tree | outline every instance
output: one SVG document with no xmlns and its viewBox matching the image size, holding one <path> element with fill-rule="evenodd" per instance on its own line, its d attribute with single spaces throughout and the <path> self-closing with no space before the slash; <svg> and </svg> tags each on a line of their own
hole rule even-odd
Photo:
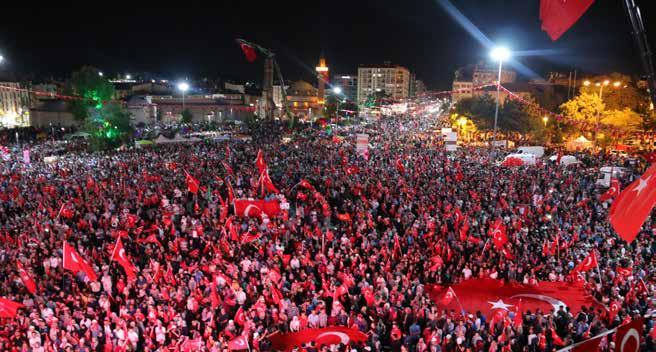
<svg viewBox="0 0 656 352">
<path fill-rule="evenodd" d="M 575 121 L 586 123 L 590 125 L 595 125 L 597 121 L 597 118 L 601 116 L 605 109 L 605 105 L 598 95 L 587 93 L 581 93 L 581 94 L 566 102 L 560 106 L 562 113 Z"/>
<path fill-rule="evenodd" d="M 630 132 L 639 129 L 642 121 L 642 117 L 635 112 L 627 108 L 621 110 L 612 110 L 604 112 L 600 122 L 607 127 L 612 130 L 620 130 L 624 132 Z"/>
<path fill-rule="evenodd" d="M 84 130 L 91 135 L 90 146 L 96 150 L 114 148 L 130 140 L 133 129 L 131 123 L 130 115 L 121 104 L 112 101 L 114 90 L 112 84 L 99 75 L 97 69 L 86 66 L 73 74 L 67 88 L 68 92 L 80 98 L 72 101 L 71 110 L 77 120 L 84 121 Z"/>
<path fill-rule="evenodd" d="M 79 71 L 74 72 L 66 89 L 67 94 L 83 98 L 70 101 L 70 109 L 74 116 L 79 121 L 85 121 L 89 116 L 90 109 L 100 109 L 104 103 L 110 101 L 114 96 L 115 90 L 112 84 L 100 75 L 98 70 L 89 66 L 84 66 Z"/>
<path fill-rule="evenodd" d="M 609 85 L 603 86 L 603 93 L 602 97 L 607 109 L 612 110 L 622 110 L 626 108 L 636 111 L 649 104 L 649 97 L 646 91 L 637 87 L 630 77 L 619 73 L 610 73 L 612 74 L 592 77 L 586 80 L 590 82 L 589 86 L 582 85 L 580 89 L 580 93 L 585 93 L 599 95 L 601 86 L 597 86 L 596 83 L 603 84 L 604 81 L 609 81 Z M 616 81 L 620 83 L 618 87 L 613 86 Z"/>
<path fill-rule="evenodd" d="M 182 116 L 181 121 L 184 123 L 191 123 L 193 119 L 193 115 L 189 109 L 184 109 L 181 114 Z"/>
<path fill-rule="evenodd" d="M 455 104 L 455 113 L 469 117 L 480 130 L 489 130 L 493 128 L 493 123 L 495 108 L 495 101 L 491 96 L 486 95 L 462 99 Z"/>
</svg>

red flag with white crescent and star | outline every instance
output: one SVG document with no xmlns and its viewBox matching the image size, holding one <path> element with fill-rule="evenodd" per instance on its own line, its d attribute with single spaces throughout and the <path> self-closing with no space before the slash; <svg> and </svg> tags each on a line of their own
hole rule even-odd
<svg viewBox="0 0 656 352">
<path fill-rule="evenodd" d="M 256 156 L 255 165 L 257 168 L 260 174 L 262 174 L 267 167 L 267 165 L 264 159 L 263 153 L 261 149 L 259 149 Z"/>
<path fill-rule="evenodd" d="M 573 270 L 573 271 L 578 272 L 586 272 L 593 269 L 598 266 L 598 263 L 596 255 L 594 251 L 593 251 L 588 254 L 585 259 L 578 264 Z"/>
<path fill-rule="evenodd" d="M 656 182 L 656 165 L 652 165 L 641 177 L 624 189 L 614 201 L 609 211 L 609 221 L 616 232 L 626 241 L 630 243 L 634 240 L 650 213 L 656 202 L 656 187 L 653 186 Z"/>
<path fill-rule="evenodd" d="M 615 352 L 632 352 L 640 350 L 641 339 L 643 335 L 643 318 L 640 317 L 627 324 L 622 325 L 617 328 L 615 342 Z"/>
<path fill-rule="evenodd" d="M 451 287 L 449 287 L 445 294 L 440 303 L 445 306 L 450 304 L 452 300 L 457 296 Z"/>
<path fill-rule="evenodd" d="M 27 289 L 31 294 L 35 294 L 37 288 L 36 284 L 34 280 L 23 267 L 20 261 L 17 262 L 17 267 L 21 280 Z"/>
<path fill-rule="evenodd" d="M 610 183 L 610 186 L 608 190 L 600 196 L 600 200 L 601 202 L 605 202 L 615 197 L 620 194 L 620 185 L 618 180 L 616 179 L 612 179 Z"/>
<path fill-rule="evenodd" d="M 245 350 L 249 349 L 248 340 L 247 336 L 241 335 L 232 340 L 228 342 L 228 348 L 231 350 Z"/>
<path fill-rule="evenodd" d="M 240 41 L 239 45 L 245 56 L 247 61 L 251 63 L 255 61 L 257 57 L 256 51 L 254 47 L 245 43 L 241 42 Z"/>
<path fill-rule="evenodd" d="M 341 344 L 346 345 L 353 343 L 363 343 L 367 341 L 367 335 L 357 329 L 337 326 L 332 327 L 308 329 L 298 332 L 282 334 L 276 333 L 270 336 L 271 347 L 275 350 L 290 351 L 295 347 L 299 347 L 309 342 L 315 342 L 315 345 L 319 348 L 323 346 L 337 345 Z"/>
<path fill-rule="evenodd" d="M 120 237 L 118 237 L 112 255 L 111 260 L 119 263 L 124 269 L 129 280 L 136 280 L 136 273 L 135 275 L 136 268 L 130 261 L 126 254 Z"/>
<path fill-rule="evenodd" d="M 82 271 L 86 274 L 90 281 L 96 281 L 97 277 L 91 265 L 86 262 L 73 247 L 68 244 L 69 243 L 64 242 L 63 251 L 63 258 L 62 265 L 64 269 L 70 270 L 76 272 Z"/>
<path fill-rule="evenodd" d="M 562 306 L 564 310 L 568 306 L 575 315 L 584 306 L 588 306 L 594 302 L 586 293 L 582 285 L 562 282 L 540 282 L 536 285 L 512 284 L 506 284 L 502 280 L 477 278 L 463 281 L 451 287 L 457 293 L 460 303 L 465 309 L 472 313 L 480 311 L 490 317 L 495 310 L 500 309 L 507 311 L 514 310 L 520 299 L 523 311 L 541 309 L 545 314 L 549 314 L 552 310 L 558 311 Z M 428 285 L 427 291 L 432 299 L 438 304 L 442 299 L 447 288 L 436 285 Z M 451 301 L 450 308 L 460 308 Z"/>
</svg>

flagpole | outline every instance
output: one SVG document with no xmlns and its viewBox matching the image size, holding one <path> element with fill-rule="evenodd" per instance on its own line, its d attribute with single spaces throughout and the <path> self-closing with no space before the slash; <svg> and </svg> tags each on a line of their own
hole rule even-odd
<svg viewBox="0 0 656 352">
<path fill-rule="evenodd" d="M 486 250 L 487 244 L 489 242 L 489 238 L 487 239 L 486 240 L 484 244 L 484 247 L 482 255 L 483 254 L 484 254 Z"/>
<path fill-rule="evenodd" d="M 451 288 L 450 288 L 452 292 L 453 292 L 455 297 L 458 304 L 461 309 L 461 312 L 464 318 L 465 315 L 465 311 L 463 307 L 460 302 L 458 297 L 454 290 Z"/>
<path fill-rule="evenodd" d="M 618 328 L 613 328 L 613 329 L 603 332 L 593 337 L 579 342 L 566 347 L 556 351 L 557 352 L 565 352 L 570 351 L 575 348 L 590 341 L 591 340 L 605 336 L 614 333 L 617 329 Z"/>
<path fill-rule="evenodd" d="M 599 277 L 600 285 L 604 286 L 603 285 L 602 275 L 600 269 L 598 261 L 599 263 L 599 261 L 597 257 L 596 253 L 593 249 L 592 253 L 595 258 L 595 260 Z"/>
</svg>

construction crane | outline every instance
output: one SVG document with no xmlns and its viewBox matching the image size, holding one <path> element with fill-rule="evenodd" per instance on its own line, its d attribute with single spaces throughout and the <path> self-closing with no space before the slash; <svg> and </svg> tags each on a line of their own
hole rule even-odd
<svg viewBox="0 0 656 352">
<path fill-rule="evenodd" d="M 652 104 L 656 105 L 656 75 L 650 47 L 647 37 L 640 10 L 634 0 L 624 0 L 624 4 L 627 15 L 628 18 L 633 30 L 632 34 L 640 52 L 640 56 L 644 72 L 649 88 L 650 97 Z"/>
<path fill-rule="evenodd" d="M 236 42 L 241 45 L 245 45 L 254 49 L 261 53 L 264 57 L 264 77 L 262 91 L 262 97 L 258 103 L 258 113 L 268 118 L 272 118 L 275 105 L 273 101 L 273 77 L 275 71 L 280 82 L 282 96 L 282 109 L 290 121 L 290 123 L 293 123 L 293 116 L 288 107 L 284 80 L 274 52 L 259 45 L 242 39 L 236 39 Z"/>
</svg>

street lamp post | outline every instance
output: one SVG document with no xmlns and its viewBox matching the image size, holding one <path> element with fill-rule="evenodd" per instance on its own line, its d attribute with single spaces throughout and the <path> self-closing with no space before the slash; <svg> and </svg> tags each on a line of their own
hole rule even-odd
<svg viewBox="0 0 656 352">
<path fill-rule="evenodd" d="M 492 147 L 496 141 L 497 128 L 498 124 L 498 116 L 500 100 L 500 88 L 501 82 L 502 65 L 503 61 L 509 59 L 511 55 L 510 51 L 504 47 L 497 47 L 492 50 L 490 55 L 492 59 L 499 62 L 498 76 L 497 85 L 497 95 L 495 111 L 494 122 L 493 135 L 492 142 L 490 145 L 490 150 L 492 150 Z"/>
<path fill-rule="evenodd" d="M 341 99 L 340 94 L 341 96 L 342 91 L 341 87 L 337 86 L 336 86 L 332 88 L 333 92 L 337 97 L 336 118 L 337 117 L 339 117 L 339 111 Z"/>
<path fill-rule="evenodd" d="M 184 112 L 185 108 L 185 94 L 186 92 L 189 88 L 189 84 L 185 82 L 180 82 L 177 87 L 181 91 L 182 95 L 182 109 Z"/>
</svg>

